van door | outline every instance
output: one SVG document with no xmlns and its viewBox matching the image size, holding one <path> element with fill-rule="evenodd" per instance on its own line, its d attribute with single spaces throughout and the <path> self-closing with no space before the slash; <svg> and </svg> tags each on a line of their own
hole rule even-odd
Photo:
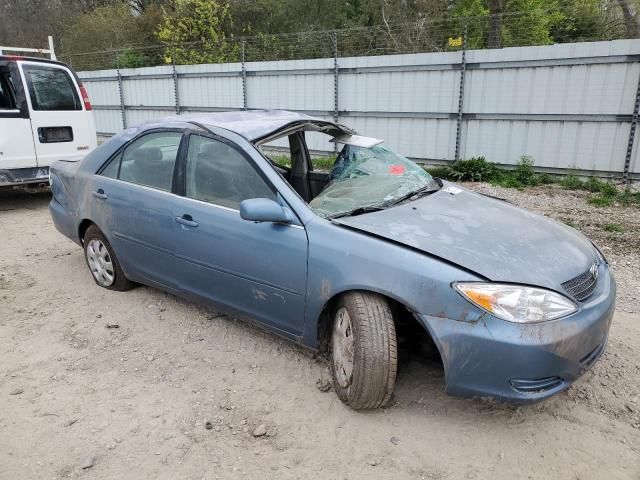
<svg viewBox="0 0 640 480">
<path fill-rule="evenodd" d="M 3 172 L 3 170 L 9 170 L 25 168 L 35 168 L 37 165 L 27 103 L 23 92 L 18 68 L 15 62 L 0 62 L 0 186 L 4 183 L 9 183 L 15 180 L 10 172 Z"/>
<path fill-rule="evenodd" d="M 29 104 L 32 134 L 39 167 L 47 167 L 55 161 L 63 159 L 73 161 L 81 160 L 90 150 L 96 147 L 97 140 L 92 112 L 87 111 L 82 100 L 79 87 L 74 75 L 68 68 L 62 65 L 39 62 L 21 61 L 20 66 L 23 76 L 23 82 Z"/>
</svg>

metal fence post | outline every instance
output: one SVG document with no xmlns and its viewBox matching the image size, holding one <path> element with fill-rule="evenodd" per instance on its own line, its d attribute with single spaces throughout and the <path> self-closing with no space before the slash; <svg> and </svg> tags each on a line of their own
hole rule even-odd
<svg viewBox="0 0 640 480">
<path fill-rule="evenodd" d="M 332 34 L 332 38 L 334 50 L 334 66 L 333 70 L 334 88 L 334 95 L 333 116 L 334 123 L 338 123 L 339 113 L 339 74 L 338 57 L 339 53 L 338 48 L 338 43 L 337 32 L 333 31 Z M 338 144 L 334 142 L 334 151 L 337 152 L 338 148 Z"/>
<path fill-rule="evenodd" d="M 245 51 L 246 41 L 242 39 L 242 49 L 241 66 L 242 84 L 243 106 L 244 110 L 247 110 L 247 83 L 246 74 L 245 55 Z"/>
<path fill-rule="evenodd" d="M 637 123 L 638 121 L 640 106 L 640 76 L 639 78 L 636 93 L 632 118 L 630 128 L 629 138 L 628 143 L 623 173 L 623 182 L 625 185 L 629 183 L 629 172 L 630 168 L 634 142 Z"/>
<path fill-rule="evenodd" d="M 334 99 L 333 118 L 334 122 L 338 123 L 338 113 L 339 109 L 338 98 L 338 77 L 339 73 L 338 62 L 338 49 L 337 32 L 333 31 L 332 34 L 332 41 L 334 49 L 334 66 L 333 70 L 334 84 Z"/>
<path fill-rule="evenodd" d="M 173 47 L 172 52 L 172 73 L 174 88 L 175 110 L 176 114 L 180 116 L 180 109 L 181 111 L 180 103 L 178 85 L 178 76 L 176 68 L 175 47 Z"/>
<path fill-rule="evenodd" d="M 465 76 L 466 70 L 466 50 L 467 34 L 468 30 L 467 25 L 465 22 L 462 44 L 461 65 L 459 96 L 456 131 L 455 155 L 454 160 L 457 161 L 460 159 L 461 140 L 462 129 L 464 98 Z"/>
<path fill-rule="evenodd" d="M 127 129 L 126 112 L 124 101 L 123 85 L 122 78 L 120 70 L 119 59 L 118 51 L 115 51 L 116 66 L 117 76 L 117 82 L 118 90 L 120 105 L 122 128 Z"/>
</svg>

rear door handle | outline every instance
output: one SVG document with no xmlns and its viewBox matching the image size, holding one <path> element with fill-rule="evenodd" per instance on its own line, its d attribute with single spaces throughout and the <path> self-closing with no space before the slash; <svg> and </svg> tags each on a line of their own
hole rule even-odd
<svg viewBox="0 0 640 480">
<path fill-rule="evenodd" d="M 182 225 L 195 228 L 196 227 L 198 227 L 198 222 L 194 221 L 191 215 L 186 214 L 180 217 L 178 216 L 174 218 L 176 222 Z"/>
<path fill-rule="evenodd" d="M 99 189 L 96 191 L 92 192 L 92 195 L 97 198 L 102 199 L 107 199 L 108 197 L 106 193 L 105 193 L 103 189 Z"/>
</svg>

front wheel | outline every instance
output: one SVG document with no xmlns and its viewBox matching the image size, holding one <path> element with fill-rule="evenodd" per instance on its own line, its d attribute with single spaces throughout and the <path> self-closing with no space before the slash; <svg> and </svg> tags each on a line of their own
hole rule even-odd
<svg viewBox="0 0 640 480">
<path fill-rule="evenodd" d="M 334 389 L 341 400 L 355 410 L 377 408 L 386 404 L 392 395 L 395 383 L 397 364 L 397 350 L 395 326 L 388 302 L 381 296 L 367 292 L 353 292 L 345 295 L 338 301 L 334 314 L 331 342 L 331 367 Z"/>
<path fill-rule="evenodd" d="M 85 259 L 96 283 L 100 286 L 109 289 L 119 291 L 126 291 L 131 289 L 133 285 L 125 276 L 112 248 L 102 232 L 95 225 L 91 225 L 86 231 L 84 238 Z"/>
</svg>

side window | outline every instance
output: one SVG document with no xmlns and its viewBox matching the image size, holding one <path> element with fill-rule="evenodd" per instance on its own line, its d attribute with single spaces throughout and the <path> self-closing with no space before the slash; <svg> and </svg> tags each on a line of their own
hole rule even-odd
<svg viewBox="0 0 640 480">
<path fill-rule="evenodd" d="M 82 110 L 82 105 L 74 83 L 68 72 L 60 68 L 47 66 L 23 65 L 23 69 L 26 80 L 33 109 L 41 111 L 59 111 Z"/>
<path fill-rule="evenodd" d="M 102 170 L 101 175 L 107 177 L 115 179 L 119 178 L 118 177 L 118 173 L 120 166 L 122 156 L 122 152 L 112 159 L 111 159 L 107 166 Z"/>
<path fill-rule="evenodd" d="M 0 69 L 0 110 L 11 110 L 16 109 L 15 99 L 11 84 L 10 83 L 8 70 Z"/>
<path fill-rule="evenodd" d="M 150 187 L 165 191 L 171 191 L 174 168 L 182 135 L 180 132 L 159 132 L 145 135 L 135 140 L 125 148 L 124 152 L 113 158 L 109 164 L 102 170 L 101 175 L 112 178 L 117 178 L 126 182 Z"/>
<path fill-rule="evenodd" d="M 197 135 L 192 135 L 190 139 L 186 167 L 186 197 L 237 209 L 243 200 L 254 198 L 263 198 L 276 199 L 275 192 L 261 176 L 249 159 L 244 156 L 240 151 L 220 141 Z"/>
</svg>

